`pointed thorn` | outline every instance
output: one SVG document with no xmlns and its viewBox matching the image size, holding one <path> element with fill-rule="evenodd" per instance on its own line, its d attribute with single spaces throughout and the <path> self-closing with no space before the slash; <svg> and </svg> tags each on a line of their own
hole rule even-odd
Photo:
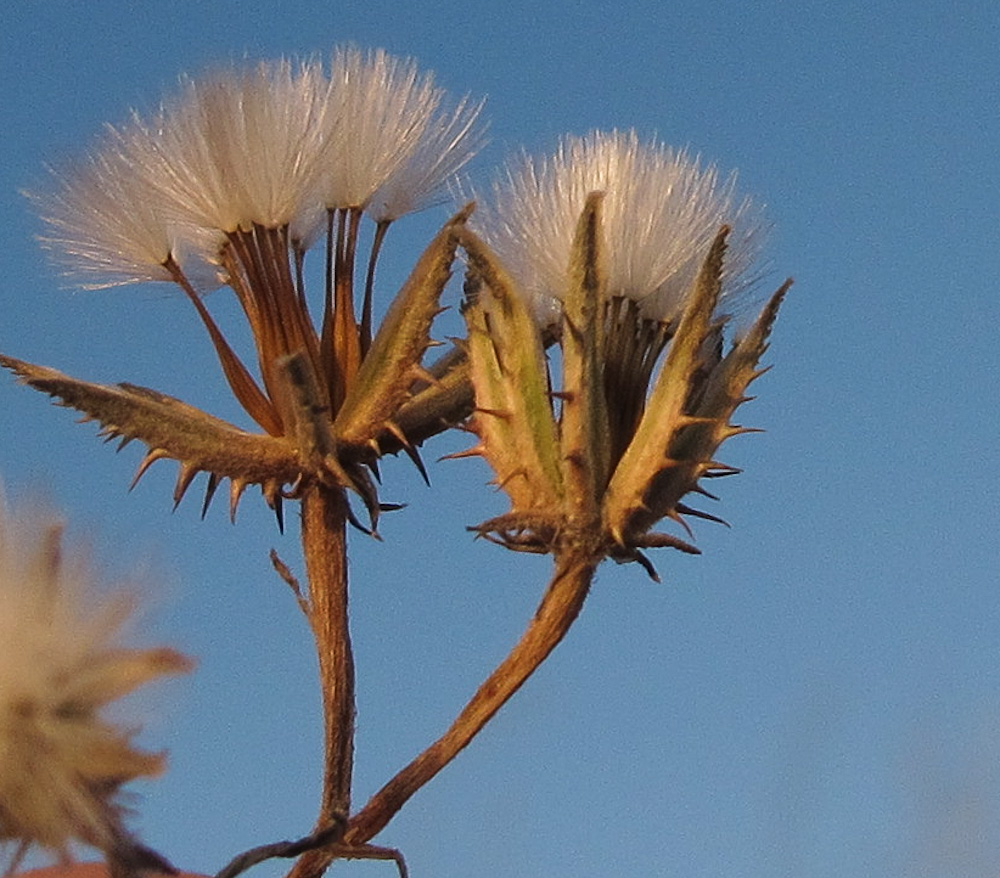
<svg viewBox="0 0 1000 878">
<path fill-rule="evenodd" d="M 731 438 L 739 435 L 750 434 L 758 434 L 766 432 L 763 428 L 758 428 L 748 427 L 733 425 L 726 432 L 726 438 Z"/>
<path fill-rule="evenodd" d="M 527 469 L 521 468 L 512 471 L 502 479 L 493 480 L 492 484 L 495 484 L 498 490 L 502 489 L 513 479 L 518 476 L 527 478 Z"/>
<path fill-rule="evenodd" d="M 128 489 L 129 491 L 133 490 L 150 466 L 158 460 L 170 457 L 169 453 L 162 449 L 152 449 L 146 455 L 141 462 L 134 478 Z"/>
<path fill-rule="evenodd" d="M 379 503 L 376 488 L 368 474 L 367 470 L 362 467 L 354 467 L 353 474 L 343 471 L 349 480 L 347 487 L 355 493 L 361 499 L 365 506 L 369 517 L 370 529 L 366 529 L 369 534 L 377 539 L 381 539 L 377 532 L 377 526 L 379 515 Z"/>
<path fill-rule="evenodd" d="M 711 493 L 704 488 L 699 484 L 695 484 L 691 490 L 714 501 L 719 501 L 719 497 Z"/>
<path fill-rule="evenodd" d="M 678 503 L 676 507 L 677 511 L 684 515 L 688 515 L 721 524 L 727 527 L 731 527 L 729 523 L 723 519 L 714 515 L 690 507 L 682 503 Z"/>
<path fill-rule="evenodd" d="M 177 509 L 192 481 L 200 470 L 192 464 L 182 464 L 174 490 L 173 495 L 173 512 Z"/>
<path fill-rule="evenodd" d="M 673 548 L 688 554 L 696 555 L 700 555 L 701 551 L 695 546 L 670 534 L 663 533 L 651 532 L 639 537 L 635 542 L 643 548 Z"/>
<path fill-rule="evenodd" d="M 715 460 L 714 460 L 702 465 L 706 470 L 705 476 L 722 476 L 742 473 L 742 469 L 730 466 Z"/>
<path fill-rule="evenodd" d="M 347 515 L 349 523 L 358 530 L 367 535 L 380 540 L 381 539 L 373 528 L 369 528 L 364 526 L 349 507 L 348 508 Z"/>
<path fill-rule="evenodd" d="M 382 428 L 392 435 L 399 442 L 401 446 L 406 447 L 411 445 L 410 441 L 400 426 L 395 422 L 391 420 L 387 420 L 383 423 Z"/>
<path fill-rule="evenodd" d="M 279 486 L 273 483 L 270 487 L 263 489 L 268 505 L 274 513 L 279 531 L 282 535 L 284 531 L 283 500 Z"/>
<path fill-rule="evenodd" d="M 244 478 L 238 478 L 231 481 L 230 494 L 230 518 L 232 523 L 235 523 L 238 505 L 248 483 Z"/>
<path fill-rule="evenodd" d="M 652 580 L 657 583 L 661 583 L 661 580 L 653 564 L 642 552 L 635 550 L 633 560 L 641 565 Z"/>
<path fill-rule="evenodd" d="M 482 444 L 467 449 L 447 454 L 438 458 L 438 461 L 455 460 L 480 456 L 484 456 L 485 448 Z"/>
<path fill-rule="evenodd" d="M 411 445 L 409 446 L 404 446 L 404 451 L 417 469 L 426 485 L 430 486 L 429 476 L 418 450 Z"/>
<path fill-rule="evenodd" d="M 694 534 L 692 529 L 685 519 L 681 515 L 676 508 L 667 512 L 666 517 L 667 517 L 681 525 L 684 529 L 688 536 L 694 539 Z"/>
<path fill-rule="evenodd" d="M 203 521 L 220 481 L 220 477 L 214 473 L 210 473 L 205 496 L 202 508 L 201 515 Z"/>
</svg>

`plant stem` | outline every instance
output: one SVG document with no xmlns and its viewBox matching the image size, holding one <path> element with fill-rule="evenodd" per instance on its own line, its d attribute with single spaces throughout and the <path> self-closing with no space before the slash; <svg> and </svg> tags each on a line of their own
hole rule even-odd
<svg viewBox="0 0 1000 878">
<path fill-rule="evenodd" d="M 317 825 L 318 830 L 350 814 L 355 708 L 355 675 L 348 620 L 348 579 L 346 543 L 347 502 L 341 489 L 315 484 L 307 488 L 302 498 L 302 541 L 309 586 L 309 619 L 317 645 L 323 700 L 325 735 L 325 773 L 321 807 Z M 316 878 L 327 865 L 319 862 L 324 855 L 313 852 L 302 857 L 291 872 L 289 878 Z"/>
<path fill-rule="evenodd" d="M 600 557 L 590 552 L 580 553 L 568 552 L 558 558 L 553 578 L 533 618 L 521 639 L 476 692 L 446 733 L 389 781 L 350 821 L 343 840 L 346 845 L 362 845 L 380 832 L 413 794 L 429 781 L 461 751 L 520 687 L 562 640 L 581 610 Z"/>
</svg>

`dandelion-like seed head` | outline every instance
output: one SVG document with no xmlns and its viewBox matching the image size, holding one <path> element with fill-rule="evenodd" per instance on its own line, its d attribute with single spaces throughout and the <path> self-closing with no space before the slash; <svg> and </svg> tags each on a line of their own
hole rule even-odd
<svg viewBox="0 0 1000 878">
<path fill-rule="evenodd" d="M 390 222 L 406 214 L 417 211 L 431 202 L 471 159 L 482 146 L 485 139 L 484 129 L 477 124 L 485 102 L 473 102 L 465 96 L 449 114 L 442 114 L 426 127 L 425 133 L 408 159 L 370 198 L 369 212 L 376 222 Z"/>
<path fill-rule="evenodd" d="M 403 167 L 417 149 L 443 97 L 443 90 L 435 86 L 433 73 L 419 73 L 414 60 L 393 57 L 383 50 L 365 52 L 353 47 L 335 49 L 331 65 L 331 109 L 326 118 L 329 162 L 320 185 L 326 208 L 364 208 L 378 188 Z"/>
<path fill-rule="evenodd" d="M 226 69 L 203 78 L 183 79 L 179 93 L 154 112 L 107 129 L 105 141 L 88 161 L 57 179 L 56 192 L 38 198 L 50 230 L 47 242 L 94 287 L 137 281 L 172 281 L 185 292 L 206 329 L 232 392 L 271 443 L 231 435 L 223 424 L 167 400 L 125 390 L 128 403 L 102 389 L 86 388 L 84 408 L 113 435 L 142 439 L 150 449 L 140 471 L 163 455 L 182 462 L 175 500 L 181 497 L 197 472 L 210 472 L 209 499 L 222 477 L 231 480 L 231 514 L 248 484 L 260 484 L 280 521 L 284 484 L 305 485 L 311 475 L 357 492 L 377 515 L 376 492 L 367 469 L 378 456 L 400 446 L 417 459 L 413 444 L 393 417 L 425 380 L 420 364 L 431 342 L 430 331 L 458 244 L 452 228 L 466 222 L 462 211 L 435 240 L 402 292 L 411 302 L 381 337 L 374 321 L 377 265 L 389 225 L 403 214 L 423 208 L 473 155 L 482 140 L 478 119 L 482 105 L 465 98 L 456 103 L 409 59 L 349 48 L 335 50 L 328 72 L 320 61 L 279 61 Z M 234 350 L 201 294 L 220 283 L 234 292 L 252 334 L 256 363 Z M 320 296 L 307 289 L 306 252 L 320 240 L 325 268 Z M 361 225 L 366 216 L 375 223 L 364 276 L 358 274 Z M 436 432 L 449 422 L 425 399 L 415 419 Z M 362 371 L 363 360 L 376 347 L 375 365 Z M 465 395 L 450 405 L 463 409 Z"/>
<path fill-rule="evenodd" d="M 663 518 L 683 523 L 685 515 L 717 519 L 685 503 L 688 493 L 710 494 L 699 481 L 735 472 L 715 456 L 725 440 L 745 430 L 731 420 L 749 385 L 761 373 L 757 366 L 790 280 L 774 293 L 754 322 L 725 345 L 733 294 L 747 285 L 760 230 L 751 202 L 736 197 L 733 177 L 720 182 L 717 171 L 657 143 L 642 144 L 633 131 L 564 138 L 555 156 L 538 160 L 524 157 L 495 188 L 495 200 L 481 211 L 476 223 L 492 250 L 477 236 L 469 241 L 470 270 L 466 314 L 477 409 L 472 425 L 481 442 L 468 453 L 486 456 L 511 499 L 512 511 L 479 525 L 477 532 L 517 551 L 562 553 L 591 541 L 591 552 L 641 564 L 656 576 L 642 549 L 670 546 L 692 554 L 698 549 L 674 536 L 650 530 Z M 561 374 L 555 373 L 544 347 L 560 346 Z"/>
<path fill-rule="evenodd" d="M 168 281 L 172 279 L 165 265 L 168 259 L 180 249 L 177 231 L 158 207 L 155 192 L 142 177 L 133 173 L 127 155 L 119 149 L 118 133 L 112 129 L 105 148 L 66 171 L 53 171 L 57 187 L 50 194 L 29 193 L 29 197 L 39 205 L 48 230 L 40 239 L 69 273 L 80 278 L 85 288 L 98 288 L 147 281 Z"/>
<path fill-rule="evenodd" d="M 329 82 L 319 64 L 281 60 L 245 68 L 232 68 L 201 79 L 183 79 L 179 95 L 165 102 L 150 119 L 135 113 L 124 126 L 107 126 L 104 139 L 85 161 L 56 174 L 55 191 L 31 194 L 50 230 L 41 240 L 72 273 L 80 274 L 89 288 L 145 281 L 177 281 L 169 265 L 180 266 L 197 288 L 209 288 L 219 284 L 215 264 L 226 234 L 259 225 L 270 229 L 315 220 L 317 175 L 326 152 L 323 116 L 329 108 Z"/>
<path fill-rule="evenodd" d="M 165 210 L 174 212 L 193 225 L 226 233 L 259 225 L 270 229 L 287 225 L 308 207 L 323 154 L 322 120 L 328 109 L 329 84 L 319 64 L 280 60 L 243 68 L 232 68 L 201 79 L 183 79 L 180 96 L 165 103 L 151 124 L 136 124 L 132 158 L 150 184 L 159 191 Z"/>
<path fill-rule="evenodd" d="M 36 523 L 14 519 L 0 504 L 0 705 L 0 840 L 16 843 L 21 850 L 35 843 L 65 858 L 73 841 L 96 846 L 117 862 L 157 861 L 156 855 L 136 844 L 121 824 L 122 810 L 116 798 L 120 787 L 135 778 L 160 774 L 164 766 L 164 756 L 138 750 L 131 744 L 132 730 L 116 725 L 101 714 L 107 705 L 157 677 L 190 670 L 190 661 L 171 649 L 128 649 L 121 644 L 120 630 L 134 610 L 134 600 L 127 594 L 103 596 L 94 591 L 85 559 L 74 554 L 63 556 L 59 523 Z"/>
<path fill-rule="evenodd" d="M 720 226 L 733 226 L 725 276 L 725 295 L 743 286 L 759 245 L 760 223 L 752 203 L 736 196 L 734 176 L 722 180 L 714 167 L 702 167 L 699 161 L 655 141 L 643 143 L 634 131 L 564 137 L 554 155 L 537 159 L 525 155 L 507 168 L 506 178 L 495 184 L 492 202 L 483 204 L 474 222 L 520 283 L 542 323 L 556 322 L 567 276 L 567 267 L 576 224 L 590 192 L 603 191 L 603 225 L 607 255 L 607 296 L 620 296 L 637 302 L 647 318 L 666 321 L 677 315 Z"/>
</svg>

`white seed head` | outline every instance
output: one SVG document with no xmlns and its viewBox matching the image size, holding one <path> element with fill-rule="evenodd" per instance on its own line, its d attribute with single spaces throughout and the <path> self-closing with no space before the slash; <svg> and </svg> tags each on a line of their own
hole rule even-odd
<svg viewBox="0 0 1000 878">
<path fill-rule="evenodd" d="M 115 725 L 101 715 L 103 707 L 160 675 L 188 671 L 189 661 L 171 649 L 130 650 L 121 644 L 120 630 L 135 606 L 129 594 L 102 596 L 94 592 L 86 561 L 78 556 L 62 557 L 59 524 L 15 521 L 0 504 L 0 840 L 25 845 L 37 844 L 66 857 L 70 843 L 78 840 L 111 852 L 127 835 L 121 827 L 121 809 L 115 800 L 120 786 L 136 777 L 157 775 L 163 769 L 163 756 L 136 750 L 129 741 L 134 730 Z"/>
<path fill-rule="evenodd" d="M 296 65 L 284 60 L 243 69 L 231 69 L 200 80 L 185 79 L 180 97 L 164 105 L 151 124 L 136 123 L 132 138 L 134 161 L 150 184 L 158 190 L 168 209 L 190 224 L 227 233 L 257 224 L 271 228 L 285 226 L 295 219 L 312 195 L 323 152 L 323 117 L 328 108 L 328 82 L 317 64 Z"/>
<path fill-rule="evenodd" d="M 167 219 L 158 208 L 155 192 L 132 170 L 128 157 L 118 150 L 113 140 L 105 150 L 94 154 L 71 169 L 53 172 L 56 185 L 55 192 L 27 194 L 39 207 L 49 231 L 40 240 L 67 269 L 67 273 L 81 277 L 86 288 L 97 288 L 144 281 L 168 281 L 172 279 L 164 264 L 176 249 L 175 235 Z"/>
<path fill-rule="evenodd" d="M 506 178 L 494 185 L 493 203 L 482 204 L 473 221 L 519 281 L 542 322 L 554 320 L 563 291 L 575 227 L 589 193 L 604 191 L 602 211 L 609 295 L 628 297 L 640 303 L 647 317 L 667 320 L 679 311 L 711 243 L 723 223 L 734 227 L 724 281 L 729 293 L 740 286 L 756 252 L 759 227 L 750 201 L 736 198 L 734 176 L 720 181 L 716 170 L 654 141 L 644 145 L 635 132 L 610 132 L 563 138 L 555 155 L 537 160 L 526 155 L 508 167 Z"/>
<path fill-rule="evenodd" d="M 321 189 L 323 201 L 327 208 L 365 208 L 373 194 L 404 166 L 418 150 L 444 95 L 443 90 L 435 87 L 432 73 L 419 74 L 414 60 L 393 57 L 381 49 L 365 53 L 355 47 L 335 50 L 331 66 L 331 107 L 326 116 L 328 151 Z"/>
<path fill-rule="evenodd" d="M 473 103 L 467 95 L 458 104 L 451 113 L 437 113 L 427 126 L 415 149 L 406 162 L 382 184 L 370 199 L 369 212 L 376 222 L 388 222 L 428 206 L 484 144 L 484 129 L 477 124 L 484 102 Z"/>
<path fill-rule="evenodd" d="M 298 246 L 306 247 L 324 226 L 328 209 L 368 209 L 376 222 L 389 221 L 426 205 L 474 154 L 484 141 L 477 121 L 483 104 L 464 99 L 448 111 L 441 110 L 446 93 L 411 60 L 349 48 L 335 50 L 328 77 L 318 61 L 297 64 L 284 60 L 225 70 L 202 79 L 182 79 L 180 93 L 147 118 L 135 113 L 124 126 L 107 126 L 105 139 L 87 160 L 56 176 L 55 192 L 33 195 L 49 228 L 42 241 L 89 287 L 174 279 L 174 262 L 199 289 L 218 285 L 217 258 L 227 233 L 254 227 L 288 228 Z"/>
</svg>

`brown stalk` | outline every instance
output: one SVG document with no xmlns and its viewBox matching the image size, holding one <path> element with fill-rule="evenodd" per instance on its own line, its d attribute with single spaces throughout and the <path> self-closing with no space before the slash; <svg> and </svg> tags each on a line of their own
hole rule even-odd
<svg viewBox="0 0 1000 878">
<path fill-rule="evenodd" d="M 234 290 L 248 320 L 257 350 L 258 362 L 263 383 L 272 402 L 279 408 L 280 388 L 276 374 L 276 359 L 274 352 L 279 349 L 275 339 L 275 331 L 267 311 L 255 294 L 252 277 L 248 276 L 246 247 L 234 236 L 230 236 L 227 246 L 220 253 L 229 286 Z M 287 417 L 288 411 L 279 412 L 279 420 Z"/>
<path fill-rule="evenodd" d="M 374 281 L 377 262 L 383 244 L 390 225 L 390 220 L 383 220 L 377 223 L 369 259 L 362 310 L 362 318 L 360 326 L 361 352 L 364 357 L 371 344 L 372 336 Z"/>
<path fill-rule="evenodd" d="M 298 296 L 289 257 L 294 257 L 288 238 L 288 226 L 271 231 L 271 254 L 278 276 L 281 312 L 294 327 L 295 343 L 289 352 L 301 349 L 306 350 L 315 370 L 320 374 L 319 338 L 311 321 L 304 301 Z"/>
<path fill-rule="evenodd" d="M 359 228 L 362 212 L 356 208 L 340 214 L 341 227 L 338 231 L 338 254 L 335 287 L 332 340 L 336 367 L 331 393 L 335 410 L 343 402 L 360 366 L 362 355 L 354 302 L 354 275 Z M 346 222 L 346 238 L 341 236 Z"/>
<path fill-rule="evenodd" d="M 199 296 L 180 267 L 171 257 L 164 265 L 191 301 L 209 334 L 222 366 L 224 374 L 237 399 L 251 416 L 270 436 L 282 436 L 282 425 L 270 401 L 260 389 L 242 362 L 231 348 Z"/>
<path fill-rule="evenodd" d="M 447 731 L 394 777 L 350 820 L 343 839 L 345 846 L 363 845 L 383 829 L 409 798 L 457 756 L 542 663 L 565 636 L 583 606 L 595 571 L 602 557 L 599 552 L 575 547 L 558 556 L 553 578 L 534 616 L 521 639 L 476 692 Z M 316 852 L 317 860 L 324 852 Z"/>
<path fill-rule="evenodd" d="M 309 586 L 309 619 L 317 645 L 322 692 L 325 733 L 325 772 L 320 812 L 316 826 L 318 831 L 342 821 L 350 811 L 355 709 L 355 674 L 348 620 L 348 584 L 346 542 L 347 502 L 342 489 L 326 487 L 318 482 L 307 486 L 302 495 L 302 541 Z M 292 869 L 289 878 L 304 878 L 308 875 L 319 875 L 309 866 L 315 857 L 307 854 Z"/>
</svg>

